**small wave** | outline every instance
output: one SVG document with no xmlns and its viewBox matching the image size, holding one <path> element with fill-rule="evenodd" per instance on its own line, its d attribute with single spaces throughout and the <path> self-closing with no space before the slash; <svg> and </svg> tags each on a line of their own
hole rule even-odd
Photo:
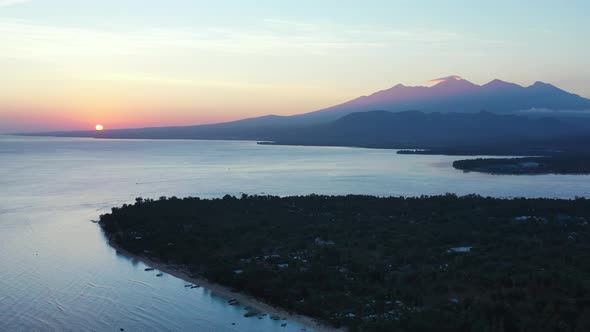
<svg viewBox="0 0 590 332">
<path fill-rule="evenodd" d="M 109 290 L 107 289 L 112 289 L 111 287 L 99 285 L 94 284 L 90 282 L 88 282 L 87 285 L 92 288 L 106 289 Z"/>
<path fill-rule="evenodd" d="M 86 298 L 98 300 L 104 301 L 109 303 L 113 304 L 117 303 L 113 299 L 105 296 L 93 295 L 85 294 L 87 295 L 84 295 Z"/>
<path fill-rule="evenodd" d="M 138 280 L 128 279 L 129 282 L 138 284 L 146 286 L 152 288 L 150 287 L 154 287 L 153 286 L 149 284 Z"/>
</svg>

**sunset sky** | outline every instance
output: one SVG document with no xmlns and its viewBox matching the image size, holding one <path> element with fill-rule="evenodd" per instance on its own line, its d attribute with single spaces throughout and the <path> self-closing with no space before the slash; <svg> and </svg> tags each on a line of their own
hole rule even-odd
<svg viewBox="0 0 590 332">
<path fill-rule="evenodd" d="M 371 1 L 321 0 L 273 1 L 119 0 L 0 0 L 0 132 L 93 129 L 99 122 L 107 129 L 112 128 L 211 123 L 267 114 L 293 114 L 313 111 L 401 83 L 408 85 L 423 85 L 429 79 L 457 74 L 478 84 L 497 78 L 525 85 L 541 80 L 590 98 L 590 25 L 587 17 L 590 12 L 590 0 L 550 1 L 542 0 L 520 1 Z"/>
</svg>

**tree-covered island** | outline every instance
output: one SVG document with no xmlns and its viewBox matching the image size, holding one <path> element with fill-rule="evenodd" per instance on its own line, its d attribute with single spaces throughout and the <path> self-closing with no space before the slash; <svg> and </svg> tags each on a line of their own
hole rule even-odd
<svg viewBox="0 0 590 332">
<path fill-rule="evenodd" d="M 510 158 L 480 158 L 454 161 L 452 165 L 456 169 L 494 174 L 506 174 L 517 175 L 526 174 L 530 175 L 541 174 L 590 174 L 590 155 L 581 155 L 579 156 L 556 156 L 534 157 Z"/>
<path fill-rule="evenodd" d="M 357 196 L 324 196 L 316 195 L 285 197 L 244 195 L 240 198 L 229 196 L 218 199 L 180 198 L 137 199 L 135 204 L 112 209 L 111 213 L 102 215 L 99 222 L 107 236 L 117 245 L 135 254 L 156 258 L 166 263 L 185 265 L 193 273 L 290 311 L 314 317 L 336 326 L 345 326 L 353 330 L 382 331 L 565 331 L 590 331 L 590 201 L 582 198 L 573 200 L 541 199 L 503 199 L 449 195 L 417 198 Z"/>
</svg>

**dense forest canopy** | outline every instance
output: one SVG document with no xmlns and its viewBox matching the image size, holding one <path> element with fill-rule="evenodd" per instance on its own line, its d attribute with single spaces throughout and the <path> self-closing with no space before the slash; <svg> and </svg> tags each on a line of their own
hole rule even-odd
<svg viewBox="0 0 590 332">
<path fill-rule="evenodd" d="M 229 196 L 217 199 L 183 198 L 137 199 L 135 204 L 126 205 L 100 217 L 100 225 L 113 242 L 134 253 L 148 255 L 166 262 L 186 265 L 194 273 L 291 311 L 311 316 L 337 326 L 346 326 L 353 330 L 388 331 L 590 331 L 590 201 L 582 198 L 573 200 L 539 199 L 506 199 L 486 198 L 473 195 L 461 197 L 449 195 L 419 197 L 327 196 L 316 195 L 285 197 L 244 195 L 240 198 Z"/>
</svg>

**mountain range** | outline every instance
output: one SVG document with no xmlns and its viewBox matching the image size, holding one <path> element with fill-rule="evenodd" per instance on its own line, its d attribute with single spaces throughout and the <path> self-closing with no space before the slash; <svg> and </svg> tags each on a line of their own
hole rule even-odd
<svg viewBox="0 0 590 332">
<path fill-rule="evenodd" d="M 379 110 L 395 112 L 411 110 L 418 110 L 426 112 L 472 112 L 487 111 L 501 113 L 536 110 L 574 111 L 581 110 L 590 110 L 590 100 L 565 91 L 547 83 L 537 82 L 530 86 L 526 87 L 496 79 L 484 85 L 476 85 L 456 75 L 433 80 L 438 83 L 431 87 L 421 86 L 406 86 L 399 84 L 391 88 L 379 91 L 367 96 L 362 96 L 347 102 L 304 115 L 315 117 L 329 117 L 362 111 Z"/>
<path fill-rule="evenodd" d="M 271 115 L 230 122 L 208 125 L 107 130 L 101 132 L 89 131 L 42 133 L 36 135 L 115 138 L 176 139 L 225 139 L 269 141 L 282 144 L 365 146 L 370 147 L 442 149 L 465 147 L 495 147 L 526 146 L 529 150 L 541 146 L 561 149 L 587 135 L 590 125 L 590 119 L 583 110 L 590 110 L 590 100 L 560 89 L 550 84 L 538 82 L 526 87 L 496 79 L 484 85 L 476 85 L 457 76 L 450 76 L 436 80 L 433 86 L 410 87 L 399 84 L 393 87 L 334 106 L 313 112 L 290 116 Z M 556 146 L 552 141 L 567 142 Z"/>
</svg>

